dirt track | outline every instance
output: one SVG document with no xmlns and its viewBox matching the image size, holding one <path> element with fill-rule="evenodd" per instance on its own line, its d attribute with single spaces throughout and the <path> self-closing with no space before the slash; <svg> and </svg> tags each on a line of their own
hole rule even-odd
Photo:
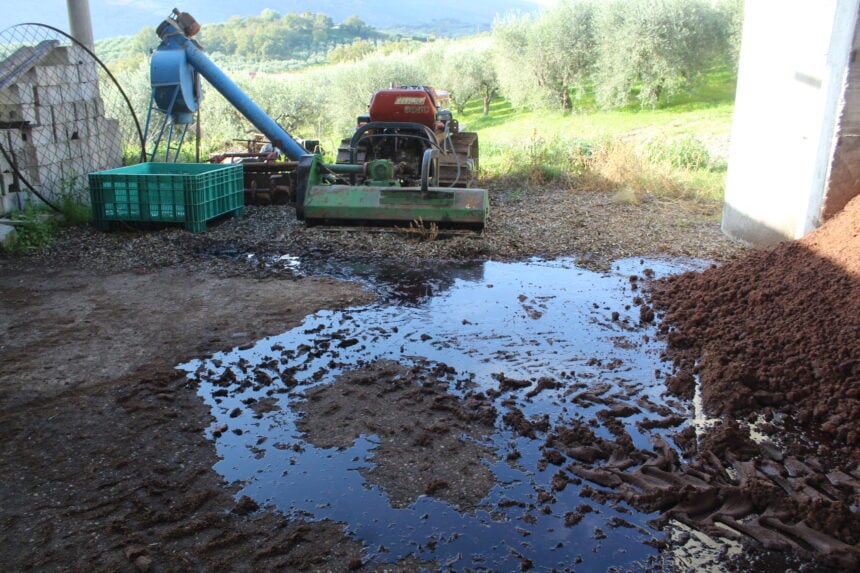
<svg viewBox="0 0 860 573">
<path fill-rule="evenodd" d="M 227 252 L 278 253 L 324 257 L 333 252 L 376 252 L 381 259 L 395 256 L 397 242 L 406 242 L 406 258 L 493 256 L 506 248 L 511 256 L 563 254 L 601 263 L 615 256 L 637 254 L 630 240 L 616 250 L 600 247 L 659 227 L 683 235 L 684 254 L 713 258 L 719 239 L 708 240 L 706 250 L 695 252 L 696 236 L 719 237 L 715 219 L 703 217 L 693 224 L 665 225 L 662 206 L 619 204 L 589 196 L 587 225 L 572 223 L 576 237 L 527 231 L 538 226 L 526 216 L 536 204 L 519 199 L 498 205 L 497 213 L 509 213 L 518 239 L 498 235 L 431 244 L 400 237 L 358 233 L 349 248 L 344 235 L 302 231 L 284 210 L 257 213 L 276 224 L 253 243 L 245 232 L 255 218 L 224 223 L 203 237 L 174 231 L 107 236 L 87 232 L 70 236 L 50 254 L 28 259 L 0 259 L 0 427 L 3 435 L 0 453 L 6 486 L 0 496 L 0 559 L 10 570 L 147 571 L 190 570 L 212 571 L 361 568 L 362 547 L 344 535 L 340 524 L 292 519 L 232 496 L 234 489 L 211 470 L 217 455 L 203 431 L 212 418 L 194 389 L 173 367 L 186 360 L 248 343 L 287 330 L 313 311 L 366 303 L 372 297 L 358 285 L 298 276 L 289 270 L 221 256 Z M 637 404 L 635 396 L 618 402 L 585 391 L 582 404 L 603 404 L 608 412 L 595 423 L 610 429 L 616 438 L 602 442 L 581 427 L 541 427 L 511 411 L 503 417 L 479 416 L 467 432 L 499 424 L 546 439 L 545 464 L 565 463 L 554 483 L 563 490 L 565 480 L 583 479 L 593 484 L 594 499 L 616 495 L 634 504 L 673 511 L 667 514 L 701 528 L 717 527 L 714 515 L 741 517 L 770 506 L 787 525 L 782 538 L 765 519 L 749 526 L 746 539 L 827 557 L 829 566 L 848 567 L 856 560 L 856 515 L 849 508 L 856 491 L 856 442 L 836 428 L 825 437 L 844 458 L 837 469 L 826 454 L 813 463 L 801 458 L 791 467 L 783 453 L 762 458 L 760 446 L 750 446 L 745 429 L 728 424 L 700 447 L 700 464 L 686 464 L 666 448 L 643 452 L 631 447 L 616 421 Z M 723 280 L 719 270 L 685 276 L 661 291 L 670 345 L 683 351 L 682 335 L 706 343 L 715 333 L 692 331 L 702 322 L 674 313 L 668 301 L 699 301 L 708 317 L 721 320 L 731 307 L 700 292 L 720 292 L 702 281 Z M 453 503 L 469 503 L 482 493 L 420 480 L 397 491 L 402 504 L 427 491 Z M 779 483 L 790 492 L 785 505 L 756 505 L 770 486 L 759 478 L 769 471 L 787 472 Z M 746 414 L 780 412 L 772 397 L 754 392 L 750 401 L 733 403 L 732 412 Z M 800 525 L 790 512 L 792 500 L 818 499 L 815 517 Z M 739 263 L 725 273 L 749 273 L 740 281 L 755 282 L 761 263 Z M 680 369 L 668 385 L 683 390 L 686 360 L 695 359 L 695 353 L 677 356 Z M 856 390 L 856 379 L 838 374 L 852 358 L 850 347 L 834 369 L 836 379 Z M 567 196 L 555 208 L 581 223 L 584 214 Z M 789 246 L 773 255 L 761 254 L 767 264 L 782 255 L 786 269 L 795 263 Z M 713 411 L 732 387 L 708 393 L 702 388 Z M 696 439 L 678 435 L 676 442 L 695 457 Z M 316 405 L 332 407 L 335 396 L 319 389 Z M 768 296 L 760 296 L 737 312 L 767 307 Z M 467 421 L 474 405 L 449 405 Z M 801 528 L 839 532 L 824 540 Z M 572 524 L 591 510 L 584 506 L 569 513 Z M 600 225 L 603 220 L 625 229 L 618 235 Z M 661 249 L 650 243 L 638 246 L 648 256 Z M 666 425 L 673 425 L 672 413 L 656 411 Z M 858 288 L 854 272 L 841 284 Z M 727 260 L 737 254 L 737 247 L 726 244 Z M 739 472 L 745 482 L 726 474 L 727 467 Z M 704 345 L 688 348 L 712 356 Z M 441 392 L 434 398 L 446 403 L 452 398 Z M 485 455 L 466 451 L 464 460 Z M 848 410 L 842 422 L 858 418 Z M 856 329 L 856 313 L 846 323 Z M 699 369 L 704 385 L 709 370 Z M 281 227 L 287 236 L 271 237 Z M 705 505 L 690 505 L 698 495 Z M 403 561 L 404 570 L 420 565 Z M 651 319 L 646 305 L 641 318 Z M 832 364 L 825 352 L 823 366 Z"/>
<path fill-rule="evenodd" d="M 205 276 L 174 267 L 143 273 L 128 272 L 106 275 L 36 265 L 0 275 L 0 296 L 5 310 L 0 332 L 3 342 L 0 364 L 4 377 L 0 398 L 6 406 L 19 406 L 31 401 L 56 397 L 64 393 L 123 380 L 133 380 L 171 366 L 165 358 L 177 363 L 225 348 L 242 345 L 294 326 L 305 316 L 320 309 L 368 302 L 373 297 L 356 285 L 323 278 L 309 278 L 298 280 L 246 280 L 236 277 Z"/>
</svg>

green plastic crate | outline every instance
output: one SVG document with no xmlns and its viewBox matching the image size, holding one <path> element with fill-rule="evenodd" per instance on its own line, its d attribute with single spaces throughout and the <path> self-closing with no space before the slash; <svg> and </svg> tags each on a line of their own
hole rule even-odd
<svg viewBox="0 0 860 573">
<path fill-rule="evenodd" d="M 205 231 L 207 221 L 227 213 L 241 215 L 244 210 L 243 171 L 241 164 L 142 163 L 137 165 L 92 173 L 88 177 L 94 224 L 102 230 L 109 228 L 111 222 L 150 222 L 183 223 L 187 229 L 196 232 Z"/>
</svg>

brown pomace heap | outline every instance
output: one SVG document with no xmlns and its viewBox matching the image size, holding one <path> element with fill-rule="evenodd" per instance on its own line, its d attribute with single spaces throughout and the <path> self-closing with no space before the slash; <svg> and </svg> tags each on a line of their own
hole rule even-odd
<svg viewBox="0 0 860 573">
<path fill-rule="evenodd" d="M 860 444 L 860 195 L 839 214 L 799 241 L 786 241 L 769 250 L 754 251 L 742 259 L 700 272 L 689 272 L 652 283 L 651 299 L 655 308 L 664 313 L 661 328 L 680 373 L 698 373 L 705 409 L 713 415 L 739 416 L 772 410 L 785 414 L 788 421 L 817 436 L 856 462 Z"/>
</svg>

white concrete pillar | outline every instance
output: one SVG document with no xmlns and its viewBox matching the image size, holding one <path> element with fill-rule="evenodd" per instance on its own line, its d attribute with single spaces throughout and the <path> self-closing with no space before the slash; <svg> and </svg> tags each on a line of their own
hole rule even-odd
<svg viewBox="0 0 860 573">
<path fill-rule="evenodd" d="M 726 234 L 756 245 L 766 245 L 802 236 L 820 224 L 829 171 L 832 161 L 858 17 L 859 0 L 747 0 L 729 162 L 722 227 Z"/>
<path fill-rule="evenodd" d="M 86 47 L 92 51 L 94 50 L 94 43 L 90 10 L 88 0 L 67 0 L 67 5 L 71 36 Z"/>
</svg>

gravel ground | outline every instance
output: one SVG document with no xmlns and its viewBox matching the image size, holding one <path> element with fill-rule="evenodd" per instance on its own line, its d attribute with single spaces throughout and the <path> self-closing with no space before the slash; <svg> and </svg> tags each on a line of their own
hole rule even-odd
<svg viewBox="0 0 860 573">
<path fill-rule="evenodd" d="M 70 265 L 97 272 L 136 271 L 180 264 L 199 270 L 209 269 L 231 274 L 248 274 L 248 264 L 221 255 L 253 253 L 260 255 L 283 254 L 314 258 L 348 258 L 372 254 L 387 258 L 418 259 L 450 259 L 510 260 L 537 257 L 576 257 L 581 266 L 595 270 L 606 270 L 613 259 L 629 257 L 690 257 L 722 262 L 734 259 L 745 249 L 719 232 L 720 203 L 646 196 L 638 199 L 613 194 L 544 188 L 491 192 L 491 219 L 482 233 L 442 230 L 434 241 L 402 229 L 326 227 L 307 227 L 296 219 L 291 206 L 247 207 L 244 216 L 213 222 L 207 233 L 191 233 L 179 227 L 102 233 L 87 227 L 66 230 L 47 252 L 29 257 L 50 265 Z M 260 269 L 254 274 L 271 274 L 278 269 Z"/>
</svg>

